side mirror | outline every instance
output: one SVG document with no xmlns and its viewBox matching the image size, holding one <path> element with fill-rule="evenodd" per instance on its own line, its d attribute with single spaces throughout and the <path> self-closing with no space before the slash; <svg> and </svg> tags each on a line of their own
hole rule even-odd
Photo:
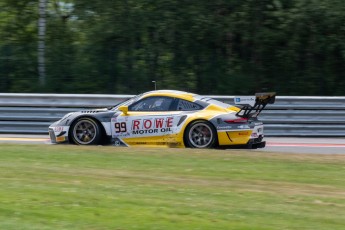
<svg viewBox="0 0 345 230">
<path fill-rule="evenodd" d="M 118 109 L 121 111 L 126 115 L 128 114 L 128 106 L 120 106 Z"/>
</svg>

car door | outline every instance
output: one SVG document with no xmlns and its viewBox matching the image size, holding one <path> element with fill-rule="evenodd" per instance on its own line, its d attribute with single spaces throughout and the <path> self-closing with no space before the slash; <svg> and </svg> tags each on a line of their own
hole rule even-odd
<svg viewBox="0 0 345 230">
<path fill-rule="evenodd" d="M 172 97 L 162 96 L 152 96 L 141 99 L 128 107 L 128 112 L 119 114 L 116 119 L 112 119 L 112 129 L 113 137 L 120 138 L 129 145 L 147 145 L 158 144 L 156 145 L 168 144 L 176 141 L 173 134 L 180 132 L 181 127 L 177 127 L 182 116 L 183 116 L 180 111 L 176 111 L 176 99 Z"/>
</svg>

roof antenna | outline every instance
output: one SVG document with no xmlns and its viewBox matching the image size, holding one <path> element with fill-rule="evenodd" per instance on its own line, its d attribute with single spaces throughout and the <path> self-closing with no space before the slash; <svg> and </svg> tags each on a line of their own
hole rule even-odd
<svg viewBox="0 0 345 230">
<path fill-rule="evenodd" d="M 152 81 L 153 84 L 154 82 L 154 89 L 157 90 L 157 86 L 156 88 L 157 84 L 156 86 L 156 81 Z"/>
</svg>

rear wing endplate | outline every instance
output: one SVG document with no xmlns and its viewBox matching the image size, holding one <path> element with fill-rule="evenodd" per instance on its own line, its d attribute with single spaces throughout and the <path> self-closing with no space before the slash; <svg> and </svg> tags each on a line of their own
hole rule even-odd
<svg viewBox="0 0 345 230">
<path fill-rule="evenodd" d="M 234 98 L 234 101 L 236 105 L 242 105 L 242 106 L 241 110 L 236 115 L 244 118 L 257 117 L 266 106 L 268 104 L 273 104 L 275 101 L 276 93 L 274 92 L 269 92 L 267 93 L 256 93 L 255 96 L 239 96 Z"/>
</svg>

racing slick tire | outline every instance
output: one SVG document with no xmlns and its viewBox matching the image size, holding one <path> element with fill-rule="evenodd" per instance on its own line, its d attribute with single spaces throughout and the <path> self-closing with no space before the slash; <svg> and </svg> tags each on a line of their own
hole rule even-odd
<svg viewBox="0 0 345 230">
<path fill-rule="evenodd" d="M 80 118 L 74 122 L 72 126 L 71 125 L 70 133 L 71 139 L 75 144 L 80 145 L 95 145 L 99 144 L 102 135 L 101 128 L 98 123 L 94 120 L 90 118 L 87 118 L 83 117 L 85 118 Z"/>
<path fill-rule="evenodd" d="M 215 146 L 217 142 L 217 133 L 215 129 L 212 124 L 206 121 L 199 120 L 193 122 L 188 125 L 184 134 L 184 140 L 186 147 L 195 148 L 210 148 L 215 147 Z"/>
</svg>

